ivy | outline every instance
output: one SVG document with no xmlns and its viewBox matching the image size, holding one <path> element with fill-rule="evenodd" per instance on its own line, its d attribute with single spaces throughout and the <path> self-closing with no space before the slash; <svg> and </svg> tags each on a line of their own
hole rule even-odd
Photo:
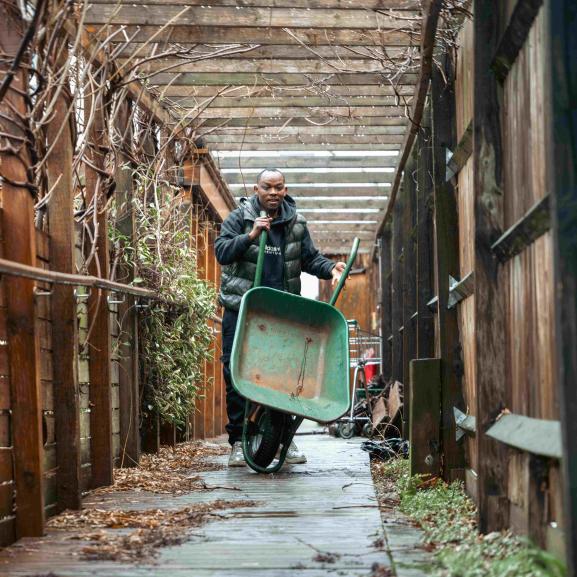
<svg viewBox="0 0 577 577">
<path fill-rule="evenodd" d="M 204 381 L 204 364 L 213 360 L 212 346 L 213 337 L 210 321 L 216 310 L 216 287 L 199 277 L 196 250 L 190 246 L 190 213 L 185 210 L 177 190 L 163 182 L 157 183 L 149 178 L 146 173 L 136 171 L 134 177 L 138 189 L 132 201 L 136 222 L 136 242 L 131 246 L 126 238 L 113 229 L 111 235 L 117 259 L 132 269 L 133 284 L 156 290 L 159 300 L 149 300 L 139 313 L 139 337 L 142 392 L 142 409 L 144 414 L 158 414 L 163 421 L 183 426 L 188 416 L 194 412 L 196 400 L 211 383 Z"/>
</svg>

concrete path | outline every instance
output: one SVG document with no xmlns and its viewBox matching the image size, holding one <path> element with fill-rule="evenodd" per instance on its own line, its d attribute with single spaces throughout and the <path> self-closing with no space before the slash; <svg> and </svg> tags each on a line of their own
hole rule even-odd
<svg viewBox="0 0 577 577">
<path fill-rule="evenodd" d="M 297 436 L 298 445 L 308 454 L 309 462 L 305 465 L 287 466 L 276 476 L 260 476 L 247 468 L 225 469 L 202 474 L 208 486 L 237 487 L 240 491 L 221 489 L 208 492 L 193 492 L 178 497 L 140 493 L 115 493 L 88 500 L 103 509 L 122 506 L 130 509 L 181 508 L 191 504 L 219 500 L 251 499 L 257 503 L 252 507 L 223 511 L 222 516 L 200 528 L 190 530 L 189 539 L 181 545 L 163 548 L 156 560 L 141 565 L 104 561 L 83 561 L 78 553 L 87 542 L 71 540 L 69 534 L 52 531 L 44 539 L 24 540 L 0 554 L 0 576 L 45 575 L 51 571 L 55 576 L 142 577 L 241 577 L 245 576 L 288 577 L 297 574 L 306 577 L 318 577 L 330 575 L 387 577 L 391 575 L 414 577 L 425 575 L 417 566 L 427 559 L 419 545 L 419 533 L 398 516 L 382 523 L 371 478 L 368 455 L 359 449 L 360 439 L 347 441 L 319 434 L 309 427 L 308 434 Z M 227 457 L 217 457 L 224 463 Z"/>
</svg>

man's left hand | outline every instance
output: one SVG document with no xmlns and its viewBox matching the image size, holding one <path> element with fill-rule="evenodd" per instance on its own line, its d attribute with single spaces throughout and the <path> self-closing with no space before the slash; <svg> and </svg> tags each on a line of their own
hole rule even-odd
<svg viewBox="0 0 577 577">
<path fill-rule="evenodd" d="M 336 286 L 340 279 L 346 267 L 346 263 L 342 262 L 337 262 L 335 266 L 332 270 L 331 272 L 332 276 L 332 287 Z"/>
</svg>

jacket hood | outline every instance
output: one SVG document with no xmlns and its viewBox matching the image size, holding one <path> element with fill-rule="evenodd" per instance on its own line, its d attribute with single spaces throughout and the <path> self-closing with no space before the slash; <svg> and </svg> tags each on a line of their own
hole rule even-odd
<svg viewBox="0 0 577 577">
<path fill-rule="evenodd" d="M 293 220 L 296 216 L 296 202 L 291 196 L 286 194 L 280 207 L 280 213 L 274 221 L 275 224 L 284 224 Z M 255 220 L 260 213 L 261 207 L 257 195 L 255 194 L 249 198 L 241 198 L 240 204 L 244 209 L 245 221 L 249 215 L 251 220 Z"/>
</svg>

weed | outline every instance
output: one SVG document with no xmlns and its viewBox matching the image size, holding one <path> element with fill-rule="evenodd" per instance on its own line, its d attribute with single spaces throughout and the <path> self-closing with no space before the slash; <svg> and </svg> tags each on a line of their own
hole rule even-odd
<svg viewBox="0 0 577 577">
<path fill-rule="evenodd" d="M 563 577 L 566 572 L 564 565 L 550 554 L 536 547 L 525 538 L 514 535 L 508 531 L 480 535 L 476 528 L 476 507 L 466 494 L 462 483 L 458 481 L 448 485 L 440 479 L 409 475 L 408 462 L 402 459 L 396 459 L 373 465 L 373 470 L 379 481 L 384 482 L 389 486 L 393 485 L 400 497 L 400 510 L 424 530 L 426 548 L 433 550 L 436 563 L 431 577 Z"/>
</svg>

